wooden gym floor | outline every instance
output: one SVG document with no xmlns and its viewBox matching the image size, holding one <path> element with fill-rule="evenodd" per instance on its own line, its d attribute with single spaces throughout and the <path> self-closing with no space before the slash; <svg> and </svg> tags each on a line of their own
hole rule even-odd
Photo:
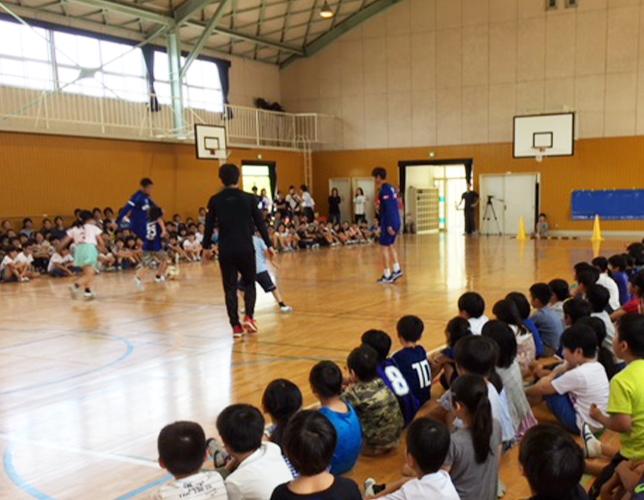
<svg viewBox="0 0 644 500">
<path fill-rule="evenodd" d="M 226 316 L 217 264 L 182 264 L 179 280 L 162 285 L 149 283 L 147 292 L 138 292 L 131 273 L 102 275 L 98 279 L 98 299 L 92 302 L 70 301 L 67 280 L 39 279 L 30 283 L 0 286 L 2 309 L 0 325 L 0 443 L 4 466 L 0 482 L 0 499 L 108 500 L 142 498 L 169 477 L 156 464 L 156 437 L 162 426 L 176 420 L 198 420 L 212 436 L 219 411 L 232 402 L 246 402 L 259 406 L 264 388 L 273 378 L 289 378 L 302 388 L 306 406 L 314 402 L 307 380 L 310 367 L 319 360 L 331 359 L 343 366 L 348 352 L 359 344 L 360 335 L 369 328 L 382 328 L 395 336 L 395 321 L 404 314 L 417 314 L 427 325 L 423 343 L 428 350 L 443 344 L 445 323 L 456 314 L 456 299 L 466 290 L 477 290 L 485 296 L 489 308 L 509 291 L 526 291 L 532 283 L 560 277 L 570 279 L 573 263 L 593 258 L 593 249 L 589 241 L 532 241 L 524 243 L 498 237 L 466 239 L 459 235 L 406 236 L 399 248 L 406 277 L 394 286 L 377 286 L 379 249 L 377 245 L 319 250 L 279 256 L 278 281 L 286 300 L 294 309 L 293 315 L 281 315 L 270 296 L 259 293 L 257 317 L 261 330 L 258 336 L 233 344 Z M 403 450 L 386 458 L 362 460 L 351 476 L 360 482 L 371 475 L 382 481 L 397 479 L 403 460 Z M 507 499 L 527 498 L 529 490 L 518 472 L 515 451 L 504 458 L 502 478 L 508 487 Z M 624 242 L 607 241 L 601 251 L 607 256 L 624 248 Z"/>
</svg>

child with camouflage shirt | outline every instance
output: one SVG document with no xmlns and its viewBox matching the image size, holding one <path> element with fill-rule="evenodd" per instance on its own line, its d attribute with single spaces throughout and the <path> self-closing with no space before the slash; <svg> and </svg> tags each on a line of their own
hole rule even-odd
<svg viewBox="0 0 644 500">
<path fill-rule="evenodd" d="M 399 445 L 404 422 L 400 407 L 396 398 L 378 375 L 378 354 L 373 348 L 365 344 L 352 351 L 348 358 L 347 363 L 353 385 L 343 394 L 342 399 L 354 407 L 362 424 L 364 441 L 362 453 L 369 456 L 385 454 Z"/>
</svg>

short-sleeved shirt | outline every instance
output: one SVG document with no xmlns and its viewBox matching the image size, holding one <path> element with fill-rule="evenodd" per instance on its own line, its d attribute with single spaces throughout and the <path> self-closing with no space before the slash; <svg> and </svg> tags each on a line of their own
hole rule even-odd
<svg viewBox="0 0 644 500">
<path fill-rule="evenodd" d="M 400 214 L 398 208 L 398 193 L 392 184 L 384 183 L 381 187 L 378 197 L 379 201 L 381 226 L 385 230 L 390 227 L 397 232 L 401 226 Z"/>
<path fill-rule="evenodd" d="M 403 375 L 416 399 L 418 400 L 421 406 L 427 402 L 431 396 L 431 370 L 425 349 L 421 345 L 413 347 L 404 348 L 391 356 Z"/>
<path fill-rule="evenodd" d="M 346 403 L 349 411 L 345 413 L 340 413 L 325 407 L 321 408 L 319 412 L 326 417 L 332 423 L 336 430 L 337 436 L 337 444 L 331 464 L 330 472 L 335 475 L 340 475 L 348 472 L 353 469 L 360 455 L 363 440 L 362 435 L 362 429 L 359 418 L 355 410 L 351 404 Z"/>
<path fill-rule="evenodd" d="M 629 280 L 627 275 L 625 272 L 621 272 L 613 272 L 613 278 L 617 284 L 619 292 L 619 296 L 620 302 L 622 306 L 626 304 L 629 301 L 630 297 L 628 283 L 629 285 Z"/>
<path fill-rule="evenodd" d="M 267 252 L 268 248 L 264 241 L 258 236 L 254 235 L 253 240 L 255 254 L 256 268 L 256 274 L 262 273 L 268 271 L 266 252 Z"/>
<path fill-rule="evenodd" d="M 549 307 L 544 307 L 533 314 L 530 318 L 535 325 L 543 342 L 548 346 L 555 349 L 559 349 L 560 345 L 560 338 L 564 330 L 564 325 L 558 313 L 553 309 Z"/>
<path fill-rule="evenodd" d="M 102 233 L 102 230 L 98 227 L 92 224 L 85 224 L 80 227 L 77 226 L 72 228 L 67 231 L 67 235 L 72 238 L 75 245 L 86 244 L 97 245 L 98 239 Z"/>
<path fill-rule="evenodd" d="M 622 310 L 629 314 L 642 314 L 642 298 L 635 297 L 622 307 Z"/>
<path fill-rule="evenodd" d="M 4 269 L 6 267 L 11 264 L 15 264 L 17 262 L 8 255 L 6 255 L 3 259 L 0 264 L 0 269 Z"/>
<path fill-rule="evenodd" d="M 329 213 L 332 214 L 340 214 L 341 197 L 339 196 L 329 196 L 328 200 L 329 206 Z"/>
<path fill-rule="evenodd" d="M 228 498 L 223 478 L 218 472 L 210 471 L 195 474 L 182 479 L 176 479 L 160 487 L 151 497 L 152 500 L 227 500 Z"/>
<path fill-rule="evenodd" d="M 474 191 L 470 191 L 462 193 L 462 198 L 465 202 L 465 208 L 466 210 L 470 210 L 474 209 L 474 206 L 479 199 L 480 197 L 478 193 Z"/>
<path fill-rule="evenodd" d="M 144 242 L 143 250 L 145 251 L 160 252 L 163 248 L 163 243 L 161 237 L 161 227 L 158 221 L 149 221 L 146 225 L 146 236 Z"/>
<path fill-rule="evenodd" d="M 404 376 L 393 359 L 389 358 L 379 365 L 378 370 L 380 377 L 397 399 L 406 425 L 409 424 L 414 418 L 421 405 L 414 395 L 407 382 Z"/>
<path fill-rule="evenodd" d="M 315 207 L 315 203 L 313 198 L 309 192 L 304 192 L 302 196 L 302 203 L 305 208 L 309 208 L 313 209 Z"/>
<path fill-rule="evenodd" d="M 609 307 L 614 311 L 618 310 L 621 305 L 620 300 L 619 289 L 616 281 L 612 278 L 606 273 L 601 273 L 597 282 L 597 284 L 604 287 L 609 293 Z"/>
<path fill-rule="evenodd" d="M 21 264 L 26 264 L 30 265 L 33 263 L 34 259 L 33 255 L 25 255 L 25 253 L 24 252 L 20 252 L 16 258 L 16 263 Z"/>
<path fill-rule="evenodd" d="M 605 310 L 600 313 L 592 313 L 591 316 L 596 317 L 602 320 L 605 325 L 606 329 L 606 338 L 604 339 L 603 346 L 609 350 L 613 355 L 616 362 L 620 363 L 623 361 L 618 359 L 615 355 L 614 347 L 614 343 L 616 334 L 615 324 L 611 321 L 610 316 Z"/>
<path fill-rule="evenodd" d="M 47 271 L 49 274 L 55 269 L 55 265 L 58 264 L 64 265 L 73 262 L 73 257 L 71 254 L 67 254 L 64 258 L 60 253 L 54 253 L 51 257 L 48 264 Z"/>
<path fill-rule="evenodd" d="M 119 216 L 117 223 L 121 221 L 125 213 L 130 212 L 130 229 L 139 237 L 144 238 L 148 219 L 148 214 L 150 209 L 154 204 L 149 195 L 145 194 L 143 191 L 139 190 L 131 197 L 126 208 L 124 210 Z"/>
<path fill-rule="evenodd" d="M 282 484 L 275 489 L 270 500 L 358 500 L 362 500 L 362 496 L 356 483 L 351 479 L 340 477 L 336 477 L 333 484 L 326 490 L 310 494 L 297 494 L 290 491 L 289 487 L 289 483 Z"/>
<path fill-rule="evenodd" d="M 450 467 L 449 474 L 461 500 L 496 500 L 498 483 L 500 446 L 502 441 L 500 423 L 493 419 L 493 431 L 490 442 L 490 453 L 485 462 L 477 464 L 471 429 L 459 428 L 451 435 L 451 442 L 445 465 Z"/>
<path fill-rule="evenodd" d="M 601 411 L 605 412 L 608 404 L 609 396 L 609 381 L 604 367 L 597 361 L 592 360 L 564 373 L 552 381 L 552 385 L 559 395 L 568 394 L 577 414 L 577 425 L 580 430 L 584 423 L 595 429 L 599 429 L 604 426 L 590 417 L 590 407 L 595 403 Z"/>
<path fill-rule="evenodd" d="M 352 404 L 359 416 L 363 431 L 364 444 L 376 451 L 385 451 L 398 446 L 404 423 L 402 415 L 397 399 L 380 378 L 367 382 L 358 382 L 343 394 L 342 399 L 346 402 Z"/>
<path fill-rule="evenodd" d="M 489 321 L 488 317 L 484 315 L 477 318 L 469 318 L 468 321 L 472 334 L 477 335 L 481 335 L 483 326 Z"/>
<path fill-rule="evenodd" d="M 354 202 L 354 211 L 356 215 L 364 215 L 365 213 L 366 197 L 363 195 L 359 195 L 355 197 Z"/>
<path fill-rule="evenodd" d="M 629 460 L 644 460 L 644 360 L 638 360 L 631 363 L 623 370 L 613 377 L 610 386 L 610 397 L 607 410 L 609 414 L 621 414 L 630 415 L 632 419 L 632 427 L 631 432 L 621 434 L 622 447 L 621 454 Z"/>
<path fill-rule="evenodd" d="M 384 500 L 439 500 L 460 500 L 455 487 L 449 475 L 446 471 L 441 470 L 435 473 L 426 475 L 419 479 L 414 479 L 407 482 L 398 490 L 381 498 Z"/>
</svg>

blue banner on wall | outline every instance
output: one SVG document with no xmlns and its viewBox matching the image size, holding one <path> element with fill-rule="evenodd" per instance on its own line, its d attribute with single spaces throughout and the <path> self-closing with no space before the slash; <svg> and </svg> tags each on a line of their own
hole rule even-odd
<svg viewBox="0 0 644 500">
<path fill-rule="evenodd" d="M 573 220 L 592 220 L 596 215 L 605 220 L 644 220 L 644 190 L 606 190 L 602 191 L 574 191 L 572 194 L 572 216 Z"/>
</svg>

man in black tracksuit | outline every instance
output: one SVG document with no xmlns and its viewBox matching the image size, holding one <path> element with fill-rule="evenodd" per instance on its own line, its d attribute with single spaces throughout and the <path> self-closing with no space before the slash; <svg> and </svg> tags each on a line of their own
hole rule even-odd
<svg viewBox="0 0 644 500">
<path fill-rule="evenodd" d="M 206 256 L 212 256 L 212 238 L 215 225 L 219 227 L 219 259 L 228 314 L 235 338 L 241 336 L 245 330 L 254 333 L 258 331 L 254 316 L 256 297 L 255 281 L 256 273 L 255 251 L 252 237 L 256 227 L 272 253 L 271 241 L 261 212 L 254 196 L 239 189 L 240 173 L 238 167 L 232 164 L 226 164 L 220 167 L 219 176 L 225 188 L 209 200 L 203 244 Z M 245 315 L 243 328 L 239 320 L 237 291 L 239 284 L 239 275 L 241 275 L 241 286 L 244 292 L 245 304 Z"/>
</svg>

